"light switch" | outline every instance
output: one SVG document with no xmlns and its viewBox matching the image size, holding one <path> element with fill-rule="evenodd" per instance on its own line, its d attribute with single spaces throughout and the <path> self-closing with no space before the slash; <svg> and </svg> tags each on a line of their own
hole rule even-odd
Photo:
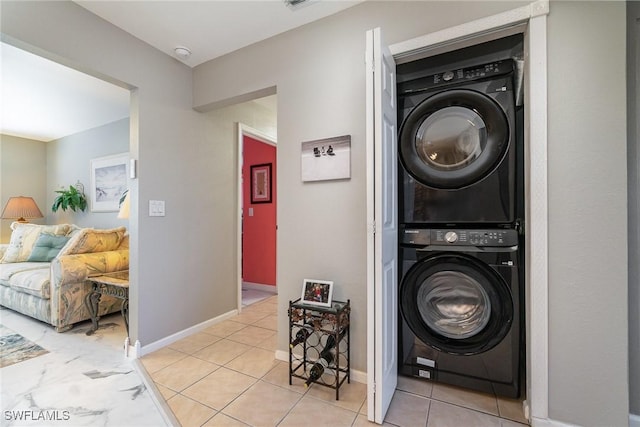
<svg viewBox="0 0 640 427">
<path fill-rule="evenodd" d="M 130 159 L 129 172 L 129 178 L 131 179 L 135 179 L 137 175 L 135 174 L 137 173 L 136 168 L 136 159 Z"/>
<path fill-rule="evenodd" d="M 254 216 L 254 211 L 253 207 L 250 207 L 248 210 L 248 214 L 250 217 Z"/>
<path fill-rule="evenodd" d="M 161 200 L 149 200 L 149 216 L 165 216 L 165 201 Z"/>
</svg>

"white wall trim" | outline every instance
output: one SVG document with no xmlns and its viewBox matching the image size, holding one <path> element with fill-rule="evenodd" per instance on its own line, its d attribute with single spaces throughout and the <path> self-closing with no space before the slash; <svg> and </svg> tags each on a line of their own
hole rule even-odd
<svg viewBox="0 0 640 427">
<path fill-rule="evenodd" d="M 390 50 L 398 64 L 422 57 L 434 55 L 476 44 L 517 33 L 524 32 L 523 27 L 530 18 L 548 14 L 549 10 L 549 0 L 539 0 L 522 7 L 514 9 L 431 33 L 389 46 Z"/>
<path fill-rule="evenodd" d="M 530 409 L 531 420 L 541 426 L 559 426 L 564 425 L 548 419 L 549 405 L 548 352 L 548 196 L 547 155 L 547 17 L 549 10 L 549 0 L 540 0 L 516 9 L 449 28 L 390 46 L 390 50 L 399 62 L 430 56 L 520 32 L 525 33 L 525 88 L 528 92 L 525 98 L 525 150 L 528 161 L 526 166 L 527 222 L 525 230 L 527 243 L 526 260 L 528 297 L 527 306 L 527 403 Z"/>
<path fill-rule="evenodd" d="M 265 143 L 275 146 L 277 146 L 277 141 L 276 137 L 260 131 L 249 126 L 241 123 L 237 123 L 239 130 L 239 134 L 246 135 Z"/>
<path fill-rule="evenodd" d="M 549 335 L 548 290 L 548 189 L 547 150 L 547 15 L 539 15 L 531 19 L 526 37 L 525 68 L 525 96 L 527 108 L 525 110 L 525 152 L 529 159 L 526 175 L 527 184 L 525 190 L 527 204 L 526 243 L 526 257 L 527 309 L 527 398 L 530 404 L 531 417 L 545 419 L 549 417 L 549 352 L 548 343 Z"/>
<path fill-rule="evenodd" d="M 237 310 L 239 314 L 242 310 L 242 230 L 243 200 L 242 179 L 244 136 L 249 136 L 262 142 L 275 146 L 277 146 L 277 142 L 276 138 L 244 124 L 236 122 L 237 136 L 237 176 L 236 180 L 237 190 L 236 222 L 237 222 L 236 233 L 236 266 L 237 288 Z M 277 283 L 274 291 L 277 293 Z"/>
<path fill-rule="evenodd" d="M 573 424 L 566 423 L 559 421 L 546 418 L 545 419 L 533 417 L 531 421 L 531 427 L 580 427 Z"/>
<path fill-rule="evenodd" d="M 228 312 L 180 331 L 140 348 L 132 357 L 138 358 L 163 348 L 181 339 L 185 338 L 232 317 L 238 314 L 238 310 L 232 310 Z M 137 343 L 139 347 L 139 342 L 137 342 Z"/>
</svg>

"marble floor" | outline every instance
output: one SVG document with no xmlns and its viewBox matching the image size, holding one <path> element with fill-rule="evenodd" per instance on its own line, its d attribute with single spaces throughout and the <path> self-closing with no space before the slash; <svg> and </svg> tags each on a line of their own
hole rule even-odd
<svg viewBox="0 0 640 427">
<path fill-rule="evenodd" d="M 119 313 L 105 316 L 100 320 L 100 328 L 91 336 L 84 335 L 92 323 L 85 321 L 66 333 L 58 333 L 50 326 L 0 306 L 0 324 L 18 333 L 47 350 L 46 354 L 8 366 L 0 368 L 0 426 L 116 426 L 120 427 L 163 426 L 168 425 L 161 404 L 147 388 L 133 366 L 134 361 L 124 356 L 124 342 L 126 335 L 123 319 Z"/>
<path fill-rule="evenodd" d="M 345 383 L 340 390 L 340 400 L 336 402 L 334 390 L 316 385 L 306 389 L 302 381 L 294 378 L 293 385 L 289 385 L 288 363 L 274 359 L 276 341 L 277 295 L 250 304 L 240 314 L 143 357 L 140 362 L 165 400 L 177 423 L 184 427 L 199 426 L 354 426 L 375 426 L 367 421 L 366 385 L 358 382 Z M 398 386 L 383 425 L 405 427 L 423 426 L 430 427 L 523 427 L 526 423 L 520 402 L 440 384 L 436 384 L 411 378 L 399 377 Z"/>
</svg>

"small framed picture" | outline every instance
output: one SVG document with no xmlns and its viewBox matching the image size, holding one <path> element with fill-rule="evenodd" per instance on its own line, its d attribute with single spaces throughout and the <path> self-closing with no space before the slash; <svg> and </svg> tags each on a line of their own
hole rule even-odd
<svg viewBox="0 0 640 427">
<path fill-rule="evenodd" d="M 305 304 L 327 307 L 331 307 L 332 300 L 333 282 L 329 281 L 310 279 L 304 279 L 302 291 L 301 302 Z"/>
<path fill-rule="evenodd" d="M 253 165 L 250 168 L 251 179 L 250 182 L 251 204 L 263 203 L 271 203 L 271 193 L 272 189 L 271 176 L 272 163 L 267 164 Z"/>
</svg>

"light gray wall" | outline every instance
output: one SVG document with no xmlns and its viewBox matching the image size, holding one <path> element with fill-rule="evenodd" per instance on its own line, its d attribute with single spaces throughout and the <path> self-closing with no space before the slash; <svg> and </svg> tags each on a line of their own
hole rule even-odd
<svg viewBox="0 0 640 427">
<path fill-rule="evenodd" d="M 211 171 L 216 148 L 208 142 L 206 119 L 190 110 L 192 106 L 229 103 L 232 97 L 276 86 L 278 91 L 279 237 L 278 283 L 280 287 L 279 349 L 286 349 L 285 301 L 297 297 L 303 277 L 327 277 L 336 280 L 336 299 L 353 299 L 353 368 L 366 370 L 366 263 L 364 113 L 364 30 L 382 25 L 389 44 L 515 7 L 513 3 L 395 2 L 366 2 L 343 13 L 249 47 L 197 68 L 192 75 L 188 68 L 69 2 L 2 2 L 2 34 L 53 53 L 63 59 L 135 86 L 131 152 L 139 161 L 139 179 L 131 182 L 134 193 L 132 212 L 132 335 L 145 345 L 235 307 L 235 299 L 219 295 L 209 279 L 234 267 L 218 263 L 210 251 L 217 243 L 211 238 L 218 230 L 230 230 L 235 224 L 217 220 L 219 212 L 210 193 L 216 185 L 231 183 L 233 169 Z M 627 412 L 626 173 L 624 71 L 624 54 L 611 47 L 624 46 L 624 3 L 552 3 L 549 19 L 550 339 L 550 413 L 553 418 L 581 425 L 625 425 Z M 349 181 L 306 184 L 300 182 L 300 143 L 305 140 L 345 134 L 352 135 L 352 177 Z M 149 199 L 167 200 L 167 217 L 150 219 L 144 210 Z M 194 221 L 193 212 L 210 212 L 211 221 Z M 318 222 L 332 225 L 325 230 L 308 226 Z"/>
<path fill-rule="evenodd" d="M 0 135 L 0 213 L 10 197 L 19 196 L 26 196 L 33 197 L 41 212 L 46 216 L 47 212 L 46 181 L 46 146 L 44 142 L 7 135 Z M 15 220 L 1 220 L 0 235 L 0 243 L 8 243 L 11 236 L 10 224 Z M 45 223 L 45 218 L 40 219 L 30 219 L 29 222 L 43 224 Z"/>
<path fill-rule="evenodd" d="M 640 122 L 638 118 L 640 99 L 640 69 L 638 65 L 640 61 L 640 2 L 627 2 L 627 49 L 628 69 L 627 73 L 628 83 L 628 160 L 629 234 L 629 346 L 630 412 L 640 417 L 640 271 L 640 202 L 639 198 L 640 190 L 640 154 L 639 150 L 640 138 Z"/>
<path fill-rule="evenodd" d="M 277 279 L 279 296 L 278 349 L 288 350 L 286 307 L 289 300 L 299 298 L 303 278 L 327 279 L 335 282 L 334 298 L 338 300 L 352 299 L 352 339 L 351 362 L 354 369 L 366 371 L 366 344 L 367 334 L 366 311 L 366 221 L 365 120 L 365 30 L 382 26 L 387 42 L 394 43 L 519 6 L 523 3 L 495 2 L 402 2 L 375 2 L 363 3 L 344 12 L 254 45 L 194 68 L 194 106 L 204 111 L 212 105 L 224 105 L 245 94 L 264 90 L 276 86 L 278 98 L 278 251 Z M 340 135 L 351 135 L 351 180 L 302 183 L 300 173 L 301 142 Z"/>
<path fill-rule="evenodd" d="M 72 223 L 81 227 L 110 228 L 121 226 L 128 226 L 128 220 L 118 219 L 116 212 L 92 212 L 90 198 L 90 160 L 99 157 L 129 152 L 129 119 L 123 119 L 118 121 L 59 139 L 47 143 L 47 201 L 43 212 L 47 217 L 47 224 L 64 223 Z M 71 185 L 75 185 L 79 181 L 83 184 L 88 201 L 87 211 L 81 212 L 75 212 L 71 210 L 52 212 L 51 207 L 56 196 L 55 191 L 62 188 L 67 189 Z"/>
<path fill-rule="evenodd" d="M 549 19 L 549 68 L 550 314 L 550 418 L 582 425 L 623 425 L 628 422 L 627 363 L 627 332 L 626 177 L 625 92 L 624 49 L 611 49 L 625 44 L 624 3 L 552 3 Z M 202 109 L 227 102 L 238 96 L 276 86 L 279 100 L 278 123 L 279 210 L 278 281 L 280 288 L 279 349 L 286 349 L 286 301 L 297 297 L 302 277 L 325 277 L 335 280 L 337 299 L 353 299 L 353 367 L 365 370 L 366 316 L 365 270 L 364 93 L 364 30 L 380 25 L 389 43 L 397 42 L 506 9 L 514 8 L 513 4 L 476 3 L 472 4 L 421 2 L 403 3 L 369 2 L 337 15 L 214 60 L 195 69 L 195 106 Z M 307 185 L 300 182 L 300 142 L 340 134 L 352 134 L 352 178 L 348 181 Z M 331 224 L 331 231 L 307 226 L 318 223 Z"/>
<path fill-rule="evenodd" d="M 583 426 L 622 426 L 628 424 L 628 403 L 627 230 L 626 113 L 625 2 L 550 2 L 548 21 L 548 156 L 549 204 L 549 415 L 553 419 Z"/>
<path fill-rule="evenodd" d="M 217 316 L 235 307 L 237 299 L 219 295 L 213 278 L 230 267 L 211 258 L 212 247 L 217 243 L 211 238 L 220 228 L 229 226 L 216 221 L 217 208 L 210 190 L 216 184 L 216 172 L 210 167 L 216 152 L 206 139 L 206 119 L 192 109 L 192 73 L 190 68 L 90 13 L 73 2 L 23 2 L 3 1 L 0 22 L 4 40 L 90 74 L 103 77 L 132 89 L 131 137 L 130 152 L 133 158 L 138 160 L 138 178 L 129 182 L 132 193 L 131 217 L 129 224 L 131 235 L 131 337 L 145 345 Z M 166 217 L 148 217 L 148 203 L 150 199 L 166 201 Z M 208 213 L 211 221 L 200 220 Z"/>
<path fill-rule="evenodd" d="M 236 122 L 239 122 L 276 138 L 276 112 L 268 110 L 253 102 L 245 102 L 206 113 L 206 137 L 212 152 L 208 167 L 212 169 L 215 175 L 214 180 L 207 185 L 208 191 L 212 197 L 213 207 L 209 221 L 227 225 L 215 229 L 210 241 L 216 242 L 210 246 L 210 257 L 220 264 L 228 268 L 219 269 L 215 277 L 210 279 L 213 286 L 217 287 L 219 293 L 227 299 L 237 298 L 238 285 L 235 268 L 238 250 L 236 233 L 237 227 L 237 169 L 238 159 Z"/>
</svg>

